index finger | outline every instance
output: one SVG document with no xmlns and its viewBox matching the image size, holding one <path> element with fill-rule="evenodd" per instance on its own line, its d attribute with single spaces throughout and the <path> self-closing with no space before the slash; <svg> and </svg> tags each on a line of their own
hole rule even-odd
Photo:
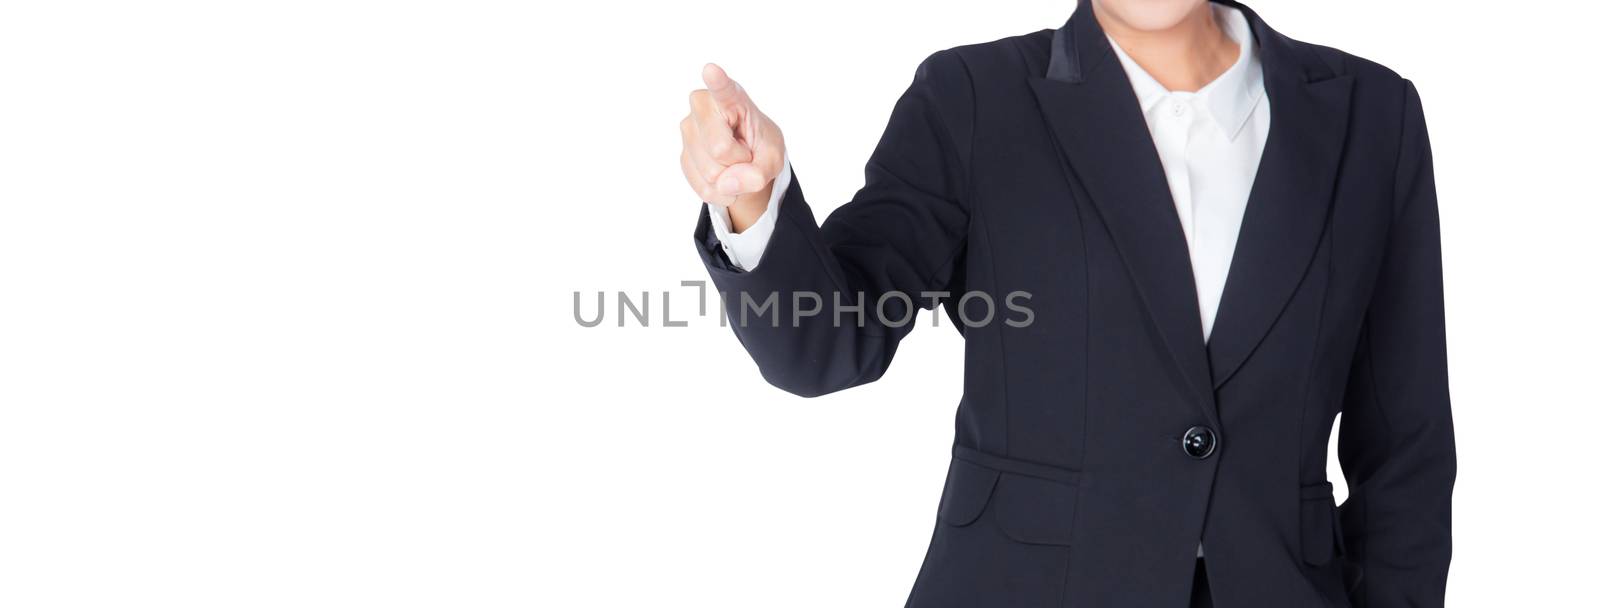
<svg viewBox="0 0 1600 608">
<path fill-rule="evenodd" d="M 730 78 L 725 71 L 714 63 L 709 63 L 703 68 L 702 77 L 713 99 L 719 106 L 727 107 L 741 103 L 745 100 L 743 93 L 737 82 Z"/>
</svg>

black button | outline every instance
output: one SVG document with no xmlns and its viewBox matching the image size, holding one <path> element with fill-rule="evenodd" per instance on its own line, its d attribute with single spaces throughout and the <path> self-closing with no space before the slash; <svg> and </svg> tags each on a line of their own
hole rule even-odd
<svg viewBox="0 0 1600 608">
<path fill-rule="evenodd" d="M 1183 437 L 1183 449 L 1189 455 L 1197 459 L 1203 459 L 1209 457 L 1215 450 L 1217 442 L 1215 433 L 1210 428 L 1203 426 L 1196 426 L 1188 429 Z"/>
</svg>

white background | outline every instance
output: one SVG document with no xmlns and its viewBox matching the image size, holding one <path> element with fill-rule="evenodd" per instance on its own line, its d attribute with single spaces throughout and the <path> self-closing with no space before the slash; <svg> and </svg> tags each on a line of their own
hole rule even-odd
<svg viewBox="0 0 1600 608">
<path fill-rule="evenodd" d="M 678 281 L 705 279 L 689 238 L 699 203 L 679 176 L 677 124 L 704 61 L 720 61 L 786 131 L 793 159 L 820 214 L 849 198 L 892 105 L 921 59 L 939 49 L 1059 26 L 1071 0 L 983 2 L 921 0 L 699 3 L 321 2 L 5 2 L 0 9 L 0 606 L 719 606 L 901 606 L 930 537 L 960 386 L 960 337 L 925 316 L 883 381 L 807 401 L 765 386 L 729 331 L 694 313 L 696 292 Z M 1417 82 L 1433 133 L 1444 236 L 1452 376 L 1460 461 L 1450 599 L 1453 606 L 1571 605 L 1592 599 L 1599 556 L 1593 463 L 1600 452 L 1596 303 L 1596 120 L 1593 19 L 1556 3 L 1259 0 L 1254 7 L 1281 32 L 1378 60 Z M 652 292 L 652 326 L 580 328 L 572 316 L 575 290 L 592 312 L 596 292 Z M 689 328 L 660 328 L 662 291 Z"/>
</svg>

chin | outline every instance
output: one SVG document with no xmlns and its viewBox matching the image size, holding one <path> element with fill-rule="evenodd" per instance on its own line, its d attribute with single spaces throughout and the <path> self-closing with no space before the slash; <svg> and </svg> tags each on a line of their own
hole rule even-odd
<svg viewBox="0 0 1600 608">
<path fill-rule="evenodd" d="M 1160 31 L 1169 29 L 1182 22 L 1194 12 L 1209 4 L 1208 0 L 1094 0 L 1097 9 L 1106 13 L 1128 26 L 1141 31 Z"/>
</svg>

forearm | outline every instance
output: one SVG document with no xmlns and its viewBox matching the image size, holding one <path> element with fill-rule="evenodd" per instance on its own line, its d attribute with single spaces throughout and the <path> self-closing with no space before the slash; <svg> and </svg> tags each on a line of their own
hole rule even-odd
<svg viewBox="0 0 1600 608">
<path fill-rule="evenodd" d="M 796 181 L 785 191 L 782 215 L 761 220 L 774 222 L 757 267 L 743 268 L 717 255 L 717 250 L 742 256 L 719 243 L 714 210 L 708 209 L 696 234 L 700 251 L 717 291 L 723 296 L 726 321 L 770 384 L 801 396 L 817 396 L 875 380 L 886 369 L 896 342 L 911 328 L 909 323 L 884 324 L 881 317 L 908 318 L 916 313 L 897 299 L 881 310 L 874 306 L 875 294 L 887 288 L 879 276 L 848 276 L 833 255 Z"/>
<path fill-rule="evenodd" d="M 942 52 L 924 62 L 906 93 L 901 97 L 865 170 L 866 183 L 847 204 L 834 211 L 824 225 L 817 222 L 788 163 L 784 161 L 763 214 L 755 207 L 728 209 L 725 219 L 709 205 L 697 235 L 703 260 L 726 302 L 729 322 L 770 383 L 800 395 L 817 395 L 872 381 L 885 371 L 900 339 L 910 331 L 918 309 L 935 305 L 924 295 L 947 290 L 965 245 L 970 217 L 963 197 L 965 172 L 960 152 L 968 147 L 951 133 L 971 133 L 965 124 L 952 129 L 951 120 L 970 120 L 970 83 L 958 57 Z M 769 233 L 755 263 L 745 258 L 759 233 Z M 738 238 L 739 246 L 725 246 L 720 240 Z M 715 226 L 725 220 L 727 230 Z"/>
</svg>

